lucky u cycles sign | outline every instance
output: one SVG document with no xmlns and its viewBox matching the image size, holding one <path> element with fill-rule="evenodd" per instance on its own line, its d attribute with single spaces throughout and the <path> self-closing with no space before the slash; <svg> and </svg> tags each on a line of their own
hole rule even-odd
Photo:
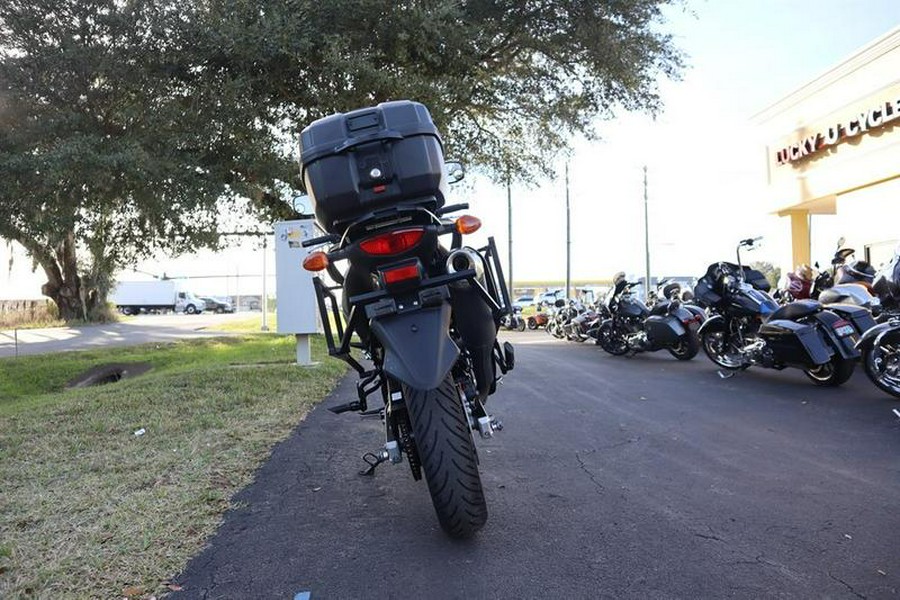
<svg viewBox="0 0 900 600">
<path fill-rule="evenodd" d="M 900 118 L 900 97 L 855 115 L 846 121 L 836 123 L 823 130 L 810 135 L 790 145 L 776 151 L 776 161 L 778 165 L 789 164 L 807 157 L 846 140 L 860 136 L 872 130 L 881 128 L 892 121 Z"/>
</svg>

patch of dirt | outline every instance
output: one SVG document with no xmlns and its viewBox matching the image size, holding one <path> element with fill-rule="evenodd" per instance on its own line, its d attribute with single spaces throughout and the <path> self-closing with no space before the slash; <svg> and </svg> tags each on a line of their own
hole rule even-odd
<svg viewBox="0 0 900 600">
<path fill-rule="evenodd" d="M 124 379 L 135 377 L 143 374 L 152 369 L 151 363 L 141 362 L 139 363 L 113 363 L 96 366 L 69 381 L 66 385 L 66 389 L 79 388 L 114 383 Z"/>
</svg>

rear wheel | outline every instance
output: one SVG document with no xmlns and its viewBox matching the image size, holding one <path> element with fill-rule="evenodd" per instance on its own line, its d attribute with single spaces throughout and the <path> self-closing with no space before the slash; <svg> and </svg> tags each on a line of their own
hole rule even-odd
<svg viewBox="0 0 900 600">
<path fill-rule="evenodd" d="M 527 321 L 527 325 L 528 329 L 533 330 L 537 329 L 538 325 L 536 319 L 533 317 L 529 317 Z"/>
<path fill-rule="evenodd" d="M 438 519 L 443 530 L 449 535 L 456 538 L 469 538 L 483 527 L 487 519 L 487 507 L 482 488 L 473 437 L 459 392 L 450 374 L 439 387 L 432 390 L 419 390 L 403 385 L 403 391 L 413 429 L 414 439 Z"/>
<path fill-rule="evenodd" d="M 844 384 L 852 375 L 855 368 L 855 361 L 835 355 L 829 362 L 812 369 L 803 370 L 807 377 L 817 385 L 834 387 Z"/>
<path fill-rule="evenodd" d="M 692 329 L 688 329 L 687 333 L 676 342 L 673 346 L 667 349 L 673 356 L 679 360 L 690 360 L 696 356 L 700 349 L 701 343 L 697 332 Z"/>
<path fill-rule="evenodd" d="M 520 332 L 524 332 L 526 328 L 526 324 L 524 319 L 520 317 L 517 317 L 516 320 L 515 329 Z"/>
<path fill-rule="evenodd" d="M 900 331 L 885 335 L 878 346 L 871 346 L 864 351 L 862 358 L 864 368 L 868 377 L 881 390 L 895 397 L 900 399 Z"/>
</svg>

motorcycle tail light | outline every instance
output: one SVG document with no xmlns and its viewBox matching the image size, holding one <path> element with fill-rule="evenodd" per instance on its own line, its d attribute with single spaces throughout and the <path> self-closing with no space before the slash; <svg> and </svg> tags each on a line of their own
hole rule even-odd
<svg viewBox="0 0 900 600">
<path fill-rule="evenodd" d="M 397 230 L 371 237 L 360 242 L 359 247 L 368 254 L 379 256 L 388 256 L 402 253 L 416 246 L 421 240 L 424 234 L 424 228 L 399 229 Z"/>
</svg>

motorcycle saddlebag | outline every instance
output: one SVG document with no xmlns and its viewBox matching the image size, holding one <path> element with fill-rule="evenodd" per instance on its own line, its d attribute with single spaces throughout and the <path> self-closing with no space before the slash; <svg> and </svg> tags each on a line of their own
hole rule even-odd
<svg viewBox="0 0 900 600">
<path fill-rule="evenodd" d="M 815 326 L 806 325 L 787 320 L 776 319 L 760 325 L 759 334 L 765 341 L 768 347 L 773 351 L 776 361 L 792 366 L 803 367 L 810 367 L 823 364 L 829 361 L 834 351 L 824 343 Z"/>
<path fill-rule="evenodd" d="M 677 341 L 685 332 L 684 326 L 676 318 L 669 316 L 649 316 L 644 323 L 648 337 L 651 341 L 654 348 L 661 348 L 674 345 Z"/>
<path fill-rule="evenodd" d="M 439 134 L 426 107 L 420 103 L 409 101 L 395 101 L 319 119 L 303 129 L 300 135 L 303 182 L 313 205 L 318 222 L 327 232 L 341 234 L 352 221 L 374 210 L 400 204 L 417 204 L 433 210 L 444 206 L 447 184 L 442 146 Z"/>
<path fill-rule="evenodd" d="M 825 307 L 842 318 L 851 322 L 858 333 L 861 335 L 871 328 L 875 326 L 876 322 L 869 310 L 859 306 L 848 304 L 830 304 Z"/>
</svg>

